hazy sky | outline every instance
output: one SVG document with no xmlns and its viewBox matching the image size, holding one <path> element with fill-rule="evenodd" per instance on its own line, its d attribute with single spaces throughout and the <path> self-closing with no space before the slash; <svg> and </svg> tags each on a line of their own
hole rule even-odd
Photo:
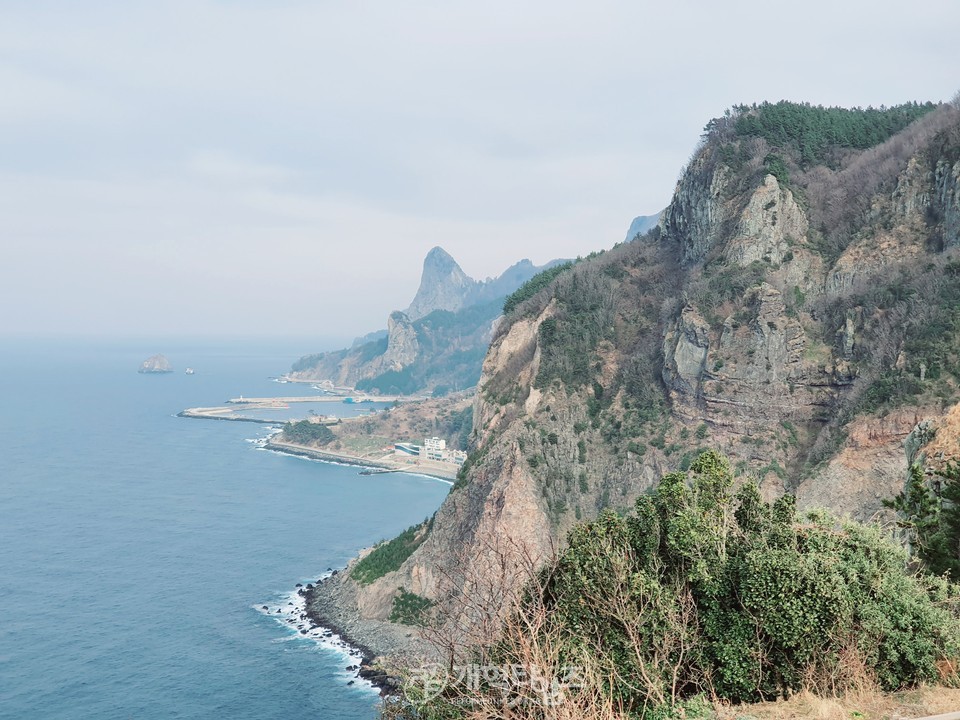
<svg viewBox="0 0 960 720">
<path fill-rule="evenodd" d="M 663 209 L 705 123 L 732 104 L 784 98 L 847 106 L 950 99 L 960 88 L 960 4 L 956 0 L 759 2 L 527 1 L 256 1 L 64 2 L 0 0 L 0 303 L 0 333 L 348 335 L 383 327 L 388 310 L 407 306 L 416 288 L 422 258 L 432 245 L 443 245 L 474 278 L 490 277 L 524 256 L 538 263 L 606 247 L 622 239 L 632 217 Z"/>
</svg>

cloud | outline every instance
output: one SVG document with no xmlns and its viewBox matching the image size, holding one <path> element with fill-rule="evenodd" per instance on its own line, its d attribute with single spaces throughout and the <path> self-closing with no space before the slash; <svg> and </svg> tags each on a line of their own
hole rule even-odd
<svg viewBox="0 0 960 720">
<path fill-rule="evenodd" d="M 26 311 L 0 320 L 0 333 L 25 326 L 49 330 L 263 332 L 327 326 L 349 334 L 381 325 L 388 310 L 407 305 L 416 287 L 422 255 L 435 244 L 443 245 L 475 276 L 493 275 L 523 256 L 539 261 L 591 252 L 619 241 L 633 216 L 661 210 L 705 123 L 731 104 L 783 98 L 862 106 L 951 97 L 956 90 L 954 38 L 960 30 L 960 6 L 941 0 L 910 4 L 813 1 L 789 10 L 761 2 L 571 2 L 346 2 L 173 0 L 164 3 L 48 1 L 0 7 L 0 204 L 4 264 L 0 268 L 0 301 L 15 302 L 38 287 L 48 288 Z"/>
<path fill-rule="evenodd" d="M 187 161 L 188 170 L 198 176 L 214 182 L 247 185 L 271 185 L 293 180 L 296 174 L 289 169 L 278 165 L 258 163 L 238 156 L 230 152 L 209 150 L 195 152 Z"/>
</svg>

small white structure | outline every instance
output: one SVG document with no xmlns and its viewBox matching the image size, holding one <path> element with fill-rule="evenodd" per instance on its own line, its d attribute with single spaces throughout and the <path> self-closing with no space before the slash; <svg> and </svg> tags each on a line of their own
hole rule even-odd
<svg viewBox="0 0 960 720">
<path fill-rule="evenodd" d="M 428 460 L 439 461 L 444 461 L 446 453 L 446 443 L 444 439 L 435 437 L 431 438 L 426 438 L 421 452 L 422 456 Z"/>
</svg>

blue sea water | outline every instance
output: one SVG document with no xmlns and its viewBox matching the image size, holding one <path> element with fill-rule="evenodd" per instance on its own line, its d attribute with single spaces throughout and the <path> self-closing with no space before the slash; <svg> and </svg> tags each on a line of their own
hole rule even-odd
<svg viewBox="0 0 960 720">
<path fill-rule="evenodd" d="M 283 372 L 300 353 L 317 348 L 269 341 L 220 343 L 69 342 L 2 340 L 0 350 L 0 718 L 375 718 L 377 694 L 361 684 L 349 685 L 348 660 L 256 608 L 282 604 L 297 582 L 315 581 L 328 568 L 341 567 L 356 551 L 431 515 L 448 491 L 447 485 L 425 477 L 398 474 L 361 476 L 355 468 L 309 461 L 258 449 L 250 440 L 264 436 L 265 426 L 178 418 L 175 414 L 184 407 L 218 405 L 230 397 L 304 394 L 304 386 L 278 384 L 267 379 Z M 155 352 L 165 352 L 178 370 L 171 375 L 138 375 L 138 363 Z"/>
</svg>

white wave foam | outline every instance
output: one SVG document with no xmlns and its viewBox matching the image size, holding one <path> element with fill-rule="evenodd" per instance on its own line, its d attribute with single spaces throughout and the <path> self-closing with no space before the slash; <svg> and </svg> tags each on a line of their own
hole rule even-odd
<svg viewBox="0 0 960 720">
<path fill-rule="evenodd" d="M 246 438 L 245 441 L 254 445 L 259 448 L 265 447 L 270 438 L 277 434 L 281 433 L 283 429 L 282 426 L 264 426 L 263 433 L 260 437 L 250 438 Z"/>
<path fill-rule="evenodd" d="M 349 644 L 330 629 L 320 626 L 314 626 L 306 613 L 306 600 L 297 590 L 281 595 L 279 601 L 252 606 L 257 612 L 271 618 L 284 627 L 289 634 L 281 638 L 277 638 L 272 642 L 288 642 L 298 640 L 313 641 L 316 645 L 340 656 L 343 666 L 339 674 L 346 680 L 353 681 L 355 687 L 359 687 L 379 694 L 378 689 L 369 681 L 360 677 L 357 670 L 346 670 L 346 666 L 359 666 L 363 660 L 363 655 L 360 650 Z M 318 577 L 321 581 L 332 574 L 328 572 Z"/>
</svg>

